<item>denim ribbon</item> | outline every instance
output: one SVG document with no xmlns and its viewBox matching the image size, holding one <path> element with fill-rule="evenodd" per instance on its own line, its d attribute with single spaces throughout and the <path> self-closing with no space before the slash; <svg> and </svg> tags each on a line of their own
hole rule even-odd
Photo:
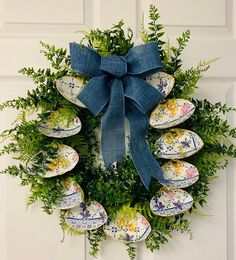
<svg viewBox="0 0 236 260">
<path fill-rule="evenodd" d="M 125 57 L 116 55 L 100 56 L 97 52 L 86 46 L 75 43 L 70 43 L 70 52 L 72 69 L 75 71 L 91 77 L 90 80 L 77 97 L 96 117 L 100 112 L 104 112 L 101 123 L 101 143 L 102 153 L 105 165 L 108 168 L 115 162 L 121 161 L 125 154 L 125 116 L 128 120 L 130 125 L 130 153 L 136 169 L 144 185 L 148 189 L 152 176 L 161 182 L 165 182 L 161 167 L 152 155 L 149 149 L 145 139 L 149 124 L 149 120 L 145 113 L 164 98 L 161 92 L 146 82 L 143 78 L 156 72 L 162 70 L 161 61 L 158 48 L 156 43 L 144 44 L 131 48 Z"/>
</svg>

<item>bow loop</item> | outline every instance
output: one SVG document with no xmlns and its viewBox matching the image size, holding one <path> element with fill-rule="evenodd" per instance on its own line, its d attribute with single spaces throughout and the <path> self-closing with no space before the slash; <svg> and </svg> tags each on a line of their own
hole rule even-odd
<svg viewBox="0 0 236 260">
<path fill-rule="evenodd" d="M 92 77 L 99 76 L 103 75 L 103 73 L 100 69 L 101 60 L 101 56 L 96 52 L 90 48 L 81 44 L 78 44 L 74 42 L 70 44 L 70 52 L 71 64 L 72 70 L 79 72 L 87 76 Z"/>
<path fill-rule="evenodd" d="M 108 55 L 110 56 L 105 56 L 101 57 L 101 64 L 100 69 L 103 71 L 107 72 L 116 77 L 119 78 L 127 74 L 127 63 L 125 58 L 121 56 L 113 55 Z"/>
<path fill-rule="evenodd" d="M 127 62 L 128 68 L 128 73 L 131 75 L 137 75 L 140 77 L 145 77 L 149 75 L 153 74 L 162 70 L 163 66 L 162 68 L 161 60 L 158 48 L 157 43 L 148 43 L 150 44 L 145 44 L 136 46 L 130 49 L 128 53 L 125 57 Z"/>
<path fill-rule="evenodd" d="M 137 77 L 128 75 L 123 81 L 125 86 L 125 96 L 129 98 L 133 101 L 132 103 L 141 111 L 145 114 L 146 113 L 154 106 L 161 101 L 164 97 L 162 93 L 157 89 L 156 89 L 151 85 L 144 80 L 144 79 Z"/>
</svg>

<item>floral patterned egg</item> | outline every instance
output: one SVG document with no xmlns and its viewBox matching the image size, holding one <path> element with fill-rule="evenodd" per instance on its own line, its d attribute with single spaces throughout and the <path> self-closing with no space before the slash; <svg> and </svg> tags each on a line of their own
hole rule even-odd
<svg viewBox="0 0 236 260">
<path fill-rule="evenodd" d="M 50 170 L 46 170 L 46 172 L 36 172 L 36 168 L 37 169 L 42 166 L 41 159 L 42 158 L 40 155 L 44 154 L 44 158 L 46 158 L 45 154 L 48 154 L 44 151 L 43 151 L 35 155 L 28 163 L 27 168 L 29 172 L 30 173 L 34 175 L 37 174 L 45 178 L 48 178 L 56 176 L 65 174 L 65 173 L 70 171 L 75 167 L 79 160 L 79 156 L 77 152 L 72 148 L 66 145 L 59 145 L 56 158 L 52 159 L 50 159 L 50 162 L 45 163 L 45 166 Z"/>
<path fill-rule="evenodd" d="M 156 145 L 157 149 L 155 153 L 158 156 L 162 158 L 169 159 L 179 159 L 183 158 L 188 157 L 196 153 L 202 148 L 204 144 L 201 138 L 195 133 L 191 131 L 183 129 L 179 129 L 177 128 L 175 129 L 171 129 L 157 140 Z"/>
<path fill-rule="evenodd" d="M 54 122 L 49 121 L 45 124 L 41 124 L 39 130 L 45 135 L 50 137 L 59 138 L 63 138 L 67 137 L 72 136 L 80 132 L 82 125 L 80 120 L 76 115 L 72 120 L 72 121 L 68 123 L 66 119 L 67 118 L 61 118 L 59 119 Z"/>
<path fill-rule="evenodd" d="M 107 219 L 107 214 L 105 210 L 101 204 L 95 201 L 91 201 L 93 202 L 89 202 L 85 203 L 83 202 L 77 206 L 67 211 L 65 215 L 65 220 L 68 225 L 74 229 L 81 230 L 91 230 L 96 229 L 106 223 Z"/>
<path fill-rule="evenodd" d="M 69 209 L 74 207 L 78 205 L 83 202 L 84 196 L 83 190 L 81 188 L 72 178 L 68 178 L 63 181 L 63 195 L 61 199 L 57 202 L 56 207 L 59 209 Z"/>
<path fill-rule="evenodd" d="M 150 124 L 153 128 L 162 129 L 171 127 L 179 124 L 183 122 L 189 118 L 194 112 L 195 108 L 194 104 L 187 100 L 181 99 L 167 99 L 162 101 L 156 106 L 156 107 L 151 114 L 150 119 Z"/>
<path fill-rule="evenodd" d="M 151 211 L 156 215 L 165 217 L 167 216 L 171 216 L 176 215 L 188 210 L 192 207 L 193 203 L 193 199 L 189 193 L 181 189 L 173 189 L 161 188 L 161 190 L 159 190 L 158 194 L 151 199 L 150 206 Z"/>
<path fill-rule="evenodd" d="M 197 181 L 199 177 L 199 173 L 197 168 L 193 165 L 187 162 L 179 160 L 171 160 L 173 161 L 169 161 L 163 165 L 162 164 L 162 168 L 165 179 L 169 181 L 165 183 L 160 183 L 163 185 L 167 187 L 174 188 L 182 188 L 187 187 L 193 184 Z"/>
<path fill-rule="evenodd" d="M 77 97 L 81 91 L 83 89 L 84 85 L 82 80 L 78 78 L 68 76 L 64 76 L 56 80 L 56 85 L 57 89 L 60 93 L 63 96 L 68 100 L 73 103 L 79 106 L 84 108 L 85 106 Z"/>
<path fill-rule="evenodd" d="M 173 87 L 175 82 L 174 77 L 170 75 L 163 72 L 158 72 L 146 78 L 147 82 L 153 86 L 154 87 L 158 89 L 163 95 L 165 97 L 170 93 Z"/>
<path fill-rule="evenodd" d="M 137 242 L 143 240 L 145 240 L 150 233 L 151 231 L 151 227 L 149 223 L 145 217 L 139 213 L 136 213 L 136 216 L 133 218 L 129 218 L 121 216 L 118 217 L 114 220 L 108 220 L 108 221 L 104 226 L 104 230 L 107 235 L 112 237 L 113 238 L 121 241 L 127 243 L 133 242 Z"/>
</svg>

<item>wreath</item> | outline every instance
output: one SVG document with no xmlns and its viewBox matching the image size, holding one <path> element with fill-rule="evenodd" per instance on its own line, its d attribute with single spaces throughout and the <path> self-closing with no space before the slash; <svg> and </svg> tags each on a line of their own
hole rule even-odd
<svg viewBox="0 0 236 260">
<path fill-rule="evenodd" d="M 143 44 L 134 46 L 132 29 L 123 30 L 123 21 L 118 22 L 111 29 L 105 30 L 95 29 L 87 33 L 80 43 L 70 43 L 70 56 L 64 48 L 57 48 L 41 42 L 43 54 L 52 65 L 46 69 L 22 68 L 19 73 L 31 77 L 36 87 L 24 97 L 6 101 L 0 105 L 0 109 L 11 108 L 21 111 L 13 127 L 1 133 L 1 139 L 10 141 L 3 146 L 0 154 L 13 154 L 15 159 L 19 160 L 19 164 L 8 167 L 0 173 L 20 177 L 22 186 L 29 185 L 30 191 L 27 201 L 27 206 L 41 200 L 43 210 L 50 215 L 55 210 L 60 210 L 60 225 L 64 231 L 74 235 L 86 234 L 91 244 L 91 255 L 95 256 L 99 250 L 99 243 L 108 236 L 124 242 L 131 260 L 135 258 L 135 242 L 144 240 L 146 245 L 151 251 L 159 249 L 161 245 L 167 243 L 172 231 L 176 230 L 187 233 L 192 237 L 188 215 L 199 213 L 199 208 L 205 205 L 209 190 L 210 180 L 221 170 L 227 166 L 227 157 L 236 157 L 236 148 L 229 140 L 236 137 L 236 129 L 232 129 L 227 121 L 222 118 L 222 114 L 236 110 L 220 103 L 213 104 L 206 100 L 199 100 L 191 97 L 197 87 L 197 83 L 215 59 L 200 62 L 198 66 L 184 70 L 181 55 L 190 38 L 190 31 L 183 32 L 177 39 L 177 46 L 171 46 L 169 41 L 165 41 L 163 27 L 159 22 L 160 15 L 155 5 L 150 5 L 148 31 L 142 22 L 140 31 Z M 33 120 L 29 118 L 32 114 L 36 115 Z"/>
</svg>

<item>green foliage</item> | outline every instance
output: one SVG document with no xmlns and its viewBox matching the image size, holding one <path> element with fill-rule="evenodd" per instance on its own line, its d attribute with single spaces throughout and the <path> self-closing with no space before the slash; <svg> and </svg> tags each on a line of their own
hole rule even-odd
<svg viewBox="0 0 236 260">
<path fill-rule="evenodd" d="M 9 166 L 5 169 L 1 171 L 0 170 L 0 174 L 6 174 L 13 177 L 18 177 L 23 178 L 24 174 L 25 176 L 26 171 L 23 165 L 21 164 L 18 165 L 20 166 L 12 165 L 14 166 Z"/>
<path fill-rule="evenodd" d="M 41 41 L 40 43 L 43 48 L 41 51 L 41 52 L 47 59 L 51 64 L 51 67 L 55 69 L 57 71 L 63 71 L 61 72 L 67 71 L 68 67 L 71 63 L 70 62 L 70 58 L 67 54 L 67 49 L 60 48 L 56 48 L 53 44 L 52 46 Z"/>
<path fill-rule="evenodd" d="M 208 100 L 201 100 L 191 99 L 196 108 L 194 115 L 182 126 L 184 127 L 192 124 L 192 129 L 201 136 L 205 144 L 214 144 L 217 142 L 222 142 L 229 139 L 231 137 L 236 139 L 236 128 L 231 128 L 227 120 L 223 119 L 222 116 L 224 113 L 232 111 L 236 111 L 236 108 L 229 108 L 225 105 L 223 105 L 219 102 L 215 104 L 211 104 Z M 201 122 L 201 124 L 198 123 Z"/>
<path fill-rule="evenodd" d="M 104 232 L 102 227 L 99 228 L 94 230 L 91 230 L 87 231 L 87 237 L 90 243 L 90 255 L 96 257 L 99 252 L 100 248 L 100 243 L 106 236 Z"/>
<path fill-rule="evenodd" d="M 126 243 L 128 244 L 124 244 L 126 245 L 126 249 L 129 257 L 130 259 L 131 260 L 135 260 L 136 258 L 136 248 L 134 243 Z"/>
<path fill-rule="evenodd" d="M 153 42 L 157 42 L 160 53 L 161 58 L 163 62 L 164 71 L 170 74 L 173 74 L 181 68 L 182 64 L 181 54 L 187 45 L 189 41 L 190 37 L 190 30 L 183 32 L 181 36 L 177 38 L 177 47 L 171 46 L 169 40 L 163 40 L 163 36 L 165 35 L 164 30 L 164 26 L 159 22 L 160 16 L 157 6 L 151 4 L 149 8 L 149 18 L 150 22 L 148 24 L 148 31 L 144 25 L 144 17 L 142 13 L 142 16 L 140 30 L 141 39 L 142 39 L 144 43 Z"/>
<path fill-rule="evenodd" d="M 9 175 L 13 177 L 19 177 L 21 180 L 21 185 L 23 186 L 30 185 L 30 193 L 27 200 L 27 206 L 28 206 L 39 201 L 43 203 L 42 208 L 47 214 L 51 214 L 53 211 L 55 207 L 55 203 L 61 198 L 62 194 L 62 189 L 61 178 L 49 179 L 44 179 L 41 177 L 37 175 L 30 175 L 25 167 L 21 164 L 19 164 L 19 166 L 14 165 L 12 166 L 8 166 L 4 171 L 3 169 L 0 173 Z"/>
<path fill-rule="evenodd" d="M 19 96 L 18 99 L 9 100 L 0 105 L 1 110 L 7 107 L 19 109 L 36 108 L 40 107 L 44 111 L 48 111 L 56 109 L 60 104 L 61 102 L 69 104 L 68 102 L 64 100 L 56 89 L 54 83 L 55 79 L 59 78 L 59 77 L 63 76 L 63 73 L 55 73 L 50 70 L 52 69 L 39 69 L 36 71 L 32 68 L 24 68 L 19 71 L 24 75 L 29 76 L 33 79 L 33 82 L 38 86 L 31 91 L 27 91 L 27 96 L 24 98 Z"/>
<path fill-rule="evenodd" d="M 153 217 L 150 221 L 152 228 L 153 226 L 152 231 L 148 238 L 147 238 L 145 242 L 148 249 L 149 248 L 152 252 L 155 250 L 159 250 L 161 246 L 162 245 L 168 243 L 168 239 L 172 237 L 172 231 L 175 230 L 182 232 L 182 233 L 185 232 L 189 234 L 190 239 L 192 238 L 192 234 L 190 228 L 190 224 L 189 220 L 185 219 L 185 216 L 182 214 L 177 216 L 169 217 L 165 217 L 153 216 Z"/>
<path fill-rule="evenodd" d="M 54 178 L 49 179 L 45 179 L 41 177 L 36 175 L 37 176 L 27 176 L 28 178 L 24 180 L 23 179 L 22 185 L 26 185 L 30 184 L 30 194 L 27 200 L 27 206 L 28 206 L 37 202 L 37 201 L 41 201 L 43 203 L 42 208 L 47 214 L 52 214 L 53 211 L 55 207 L 56 202 L 62 197 L 62 185 L 61 180 L 60 178 L 52 179 Z"/>
<path fill-rule="evenodd" d="M 83 231 L 78 230 L 71 228 L 73 227 L 68 226 L 65 220 L 65 216 L 66 212 L 65 210 L 60 210 L 60 226 L 63 232 L 63 236 L 61 242 L 64 242 L 65 238 L 65 231 L 68 235 L 75 236 L 80 236 L 85 234 L 85 232 Z"/>
<path fill-rule="evenodd" d="M 55 127 L 55 125 L 62 125 L 66 127 L 68 127 L 70 123 L 77 114 L 78 113 L 78 109 L 76 107 L 69 105 L 71 106 L 65 107 L 67 106 L 58 109 L 58 110 L 40 114 L 41 121 L 43 124 L 43 122 L 47 123 L 47 126 L 49 129 Z"/>
<path fill-rule="evenodd" d="M 39 123 L 37 120 L 33 120 L 28 122 L 27 121 L 23 121 L 19 124 L 17 125 L 13 128 L 2 133 L 2 137 L 8 134 L 8 138 L 12 141 L 11 142 L 3 147 L 0 154 L 2 155 L 6 153 L 8 154 L 15 153 L 16 158 L 22 161 L 24 161 L 28 160 L 46 145 L 47 145 L 52 142 L 46 138 L 38 131 Z M 45 141 L 43 144 L 43 140 Z"/>
<path fill-rule="evenodd" d="M 181 56 L 182 53 L 190 39 L 190 30 L 186 30 L 188 31 L 183 32 L 181 36 L 177 38 L 177 40 L 178 46 L 176 47 L 172 46 L 167 52 L 167 55 L 165 55 L 164 60 L 165 61 L 163 65 L 166 72 L 170 74 L 174 74 L 174 72 L 181 68 L 182 64 L 182 60 L 180 56 Z M 171 56 L 170 54 L 171 52 Z"/>
<path fill-rule="evenodd" d="M 65 75 L 80 76 L 85 83 L 89 79 L 77 73 L 72 72 L 68 66 L 70 65 L 70 57 L 66 54 L 66 50 L 62 48 L 57 48 L 41 42 L 43 48 L 42 52 L 44 56 L 48 59 L 50 63 L 52 68 L 40 69 L 36 70 L 31 67 L 27 68 L 23 68 L 18 72 L 24 75 L 31 78 L 33 82 L 37 87 L 30 91 L 27 91 L 26 97 L 18 97 L 17 99 L 9 100 L 5 102 L 0 105 L 0 110 L 3 110 L 5 108 L 16 108 L 17 110 L 21 109 L 38 108 L 42 109 L 43 112 L 53 111 L 63 107 L 75 109 L 69 101 L 63 98 L 56 88 L 55 84 L 55 80 Z"/>
<path fill-rule="evenodd" d="M 209 69 L 211 63 L 212 63 L 219 59 L 218 58 L 212 59 L 205 61 L 200 62 L 196 68 L 191 68 L 184 71 L 180 69 L 176 70 L 174 74 L 175 82 L 175 86 L 172 91 L 169 97 L 188 99 L 190 98 L 190 97 L 194 92 L 197 88 L 197 84 L 198 82 L 202 77 L 203 73 Z M 168 69 L 164 67 L 164 68 L 168 70 Z"/>
<path fill-rule="evenodd" d="M 96 50 L 100 55 L 105 56 L 106 56 L 110 54 L 118 54 L 116 55 L 124 56 L 129 50 L 129 49 L 133 47 L 133 41 L 132 43 L 133 33 L 132 31 L 129 27 L 127 30 L 127 36 L 123 28 L 124 22 L 121 20 L 110 29 L 102 31 L 99 29 L 92 30 L 87 33 L 82 41 L 87 40 L 88 42 L 88 46 Z"/>
<path fill-rule="evenodd" d="M 158 46 L 160 53 L 162 59 L 164 55 L 163 50 L 163 46 L 166 42 L 161 39 L 164 34 L 163 28 L 165 27 L 163 25 L 159 23 L 160 15 L 158 10 L 157 7 L 151 4 L 149 8 L 149 16 L 150 22 L 148 23 L 148 27 L 149 31 L 146 30 L 144 24 L 144 17 L 142 14 L 142 19 L 140 31 L 141 37 L 144 43 L 152 42 L 156 42 L 158 45 Z"/>
</svg>

